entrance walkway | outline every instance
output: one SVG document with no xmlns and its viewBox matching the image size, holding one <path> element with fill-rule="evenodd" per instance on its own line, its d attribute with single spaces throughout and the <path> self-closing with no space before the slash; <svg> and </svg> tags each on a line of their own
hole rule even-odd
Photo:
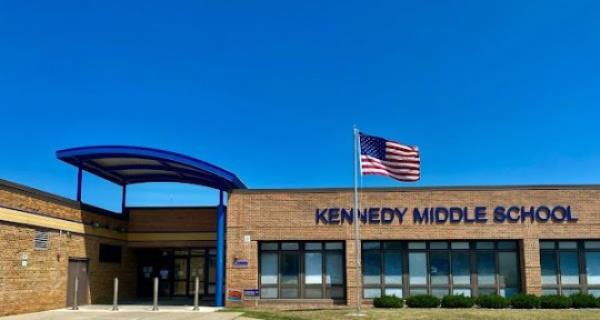
<svg viewBox="0 0 600 320">
<path fill-rule="evenodd" d="M 76 311 L 65 309 L 61 309 L 20 315 L 0 317 L 3 320 L 110 320 L 114 319 L 123 320 L 194 320 L 251 320 L 250 318 L 242 317 L 242 313 L 236 312 L 214 312 L 221 308 L 209 307 L 200 307 L 200 311 L 193 311 L 192 307 L 182 306 L 165 306 L 159 307 L 159 311 L 151 311 L 152 306 L 144 305 L 128 305 L 120 306 L 118 311 L 111 311 L 112 305 L 88 305 L 86 306 L 81 306 L 80 310 Z"/>
</svg>

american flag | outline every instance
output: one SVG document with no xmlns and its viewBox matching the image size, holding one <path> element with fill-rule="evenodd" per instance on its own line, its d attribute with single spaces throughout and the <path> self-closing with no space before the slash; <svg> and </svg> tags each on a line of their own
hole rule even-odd
<svg viewBox="0 0 600 320">
<path fill-rule="evenodd" d="M 360 150 L 361 174 L 366 175 L 381 175 L 390 177 L 400 181 L 416 181 L 420 179 L 420 153 L 418 147 L 404 145 L 396 142 L 377 137 L 359 133 L 360 141 Z"/>
</svg>

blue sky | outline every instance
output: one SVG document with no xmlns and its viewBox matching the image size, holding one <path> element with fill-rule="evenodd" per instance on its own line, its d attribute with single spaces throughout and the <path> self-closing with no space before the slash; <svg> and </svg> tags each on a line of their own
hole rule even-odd
<svg viewBox="0 0 600 320">
<path fill-rule="evenodd" d="M 141 145 L 180 152 L 212 162 L 238 174 L 248 186 L 255 188 L 352 186 L 352 124 L 364 131 L 419 146 L 422 151 L 422 181 L 406 185 L 381 177 L 365 177 L 364 186 L 408 186 L 600 183 L 600 58 L 600 3 L 596 1 L 93 1 L 0 1 L 0 177 L 73 198 L 76 184 L 76 169 L 55 159 L 55 150 L 78 146 L 104 144 Z M 196 187 L 158 184 L 131 187 L 129 204 L 214 204 L 215 192 Z M 87 175 L 85 179 L 84 201 L 110 208 L 120 208 L 119 187 Z"/>
</svg>

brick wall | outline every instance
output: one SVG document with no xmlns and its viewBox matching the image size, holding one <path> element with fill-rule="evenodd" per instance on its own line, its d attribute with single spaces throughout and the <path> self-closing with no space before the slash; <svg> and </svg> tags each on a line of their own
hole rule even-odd
<svg viewBox="0 0 600 320">
<path fill-rule="evenodd" d="M 409 207 L 403 224 L 362 224 L 361 229 L 361 239 L 380 240 L 390 239 L 399 240 L 488 239 L 520 239 L 523 283 L 527 292 L 540 293 L 539 239 L 569 239 L 600 238 L 600 188 L 524 188 L 450 189 L 407 189 L 365 190 L 362 194 L 362 207 Z M 230 195 L 227 218 L 227 256 L 226 287 L 234 289 L 258 288 L 258 261 L 257 242 L 263 240 L 346 240 L 346 255 L 347 303 L 354 303 L 356 291 L 354 261 L 354 245 L 351 224 L 334 225 L 315 224 L 315 208 L 352 208 L 352 190 L 282 190 L 238 190 Z M 495 223 L 491 220 L 486 223 L 426 224 L 415 224 L 412 220 L 412 207 L 456 206 L 473 208 L 477 206 L 487 206 L 488 212 L 499 205 L 510 206 L 570 205 L 573 213 L 580 219 L 576 222 L 549 223 L 508 223 Z M 251 265 L 246 269 L 231 268 L 234 258 L 248 259 Z M 248 234 L 252 241 L 247 243 L 242 240 Z"/>
<path fill-rule="evenodd" d="M 89 260 L 89 269 L 90 303 L 108 303 L 112 302 L 113 278 L 117 276 L 120 278 L 120 299 L 130 299 L 135 296 L 136 286 L 136 261 L 133 251 L 127 248 L 125 241 L 72 233 L 68 237 L 65 231 L 59 239 L 59 230 L 48 230 L 50 245 L 48 250 L 34 251 L 34 235 L 36 227 L 16 224 L 0 221 L 0 316 L 5 315 L 60 308 L 66 307 L 68 258 L 83 258 Z M 29 212 L 35 214 L 90 224 L 94 222 L 109 228 L 127 227 L 127 221 L 82 209 L 78 203 L 34 190 L 24 190 L 2 182 L 0 186 L 0 206 Z M 122 246 L 122 260 L 121 264 L 107 263 L 99 263 L 99 243 L 104 243 Z M 24 254 L 28 256 L 28 264 L 25 268 L 21 264 L 21 258 Z"/>
</svg>

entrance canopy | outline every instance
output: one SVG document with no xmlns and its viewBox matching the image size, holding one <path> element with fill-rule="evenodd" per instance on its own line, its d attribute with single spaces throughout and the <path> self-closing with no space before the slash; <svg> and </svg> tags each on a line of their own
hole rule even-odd
<svg viewBox="0 0 600 320">
<path fill-rule="evenodd" d="M 215 165 L 184 155 L 167 151 L 143 147 L 121 146 L 91 146 L 74 148 L 57 151 L 57 158 L 112 182 L 124 186 L 130 184 L 150 182 L 178 182 L 205 186 L 226 191 L 233 189 L 246 189 L 244 183 L 234 174 Z"/>
</svg>

